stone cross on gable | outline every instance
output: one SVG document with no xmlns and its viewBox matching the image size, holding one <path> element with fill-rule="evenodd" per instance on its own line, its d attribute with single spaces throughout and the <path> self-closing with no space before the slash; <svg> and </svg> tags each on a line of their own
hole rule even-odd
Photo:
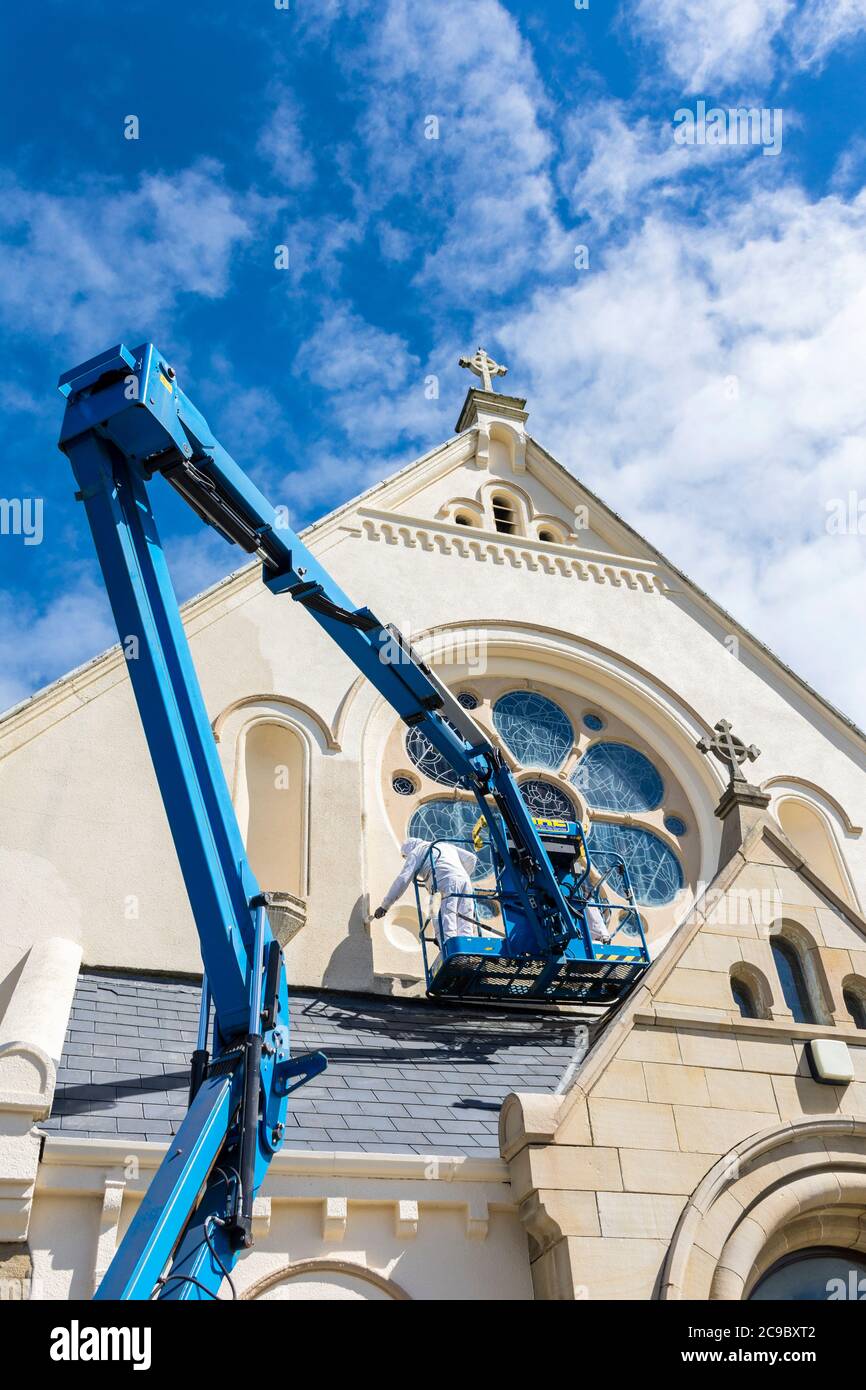
<svg viewBox="0 0 866 1390">
<path fill-rule="evenodd" d="M 719 720 L 714 727 L 715 732 L 713 737 L 704 737 L 697 742 L 697 749 L 705 754 L 711 753 L 730 770 L 731 784 L 735 782 L 746 782 L 741 766 L 747 761 L 755 761 L 760 754 L 760 750 L 753 745 L 747 746 L 740 738 L 733 734 L 731 724 L 726 720 Z"/>
<path fill-rule="evenodd" d="M 506 375 L 508 370 L 506 366 L 498 364 L 486 351 L 483 347 L 479 347 L 473 358 L 461 357 L 458 364 L 461 368 L 468 369 L 481 379 L 483 389 L 488 392 L 493 391 L 493 378 Z"/>
</svg>

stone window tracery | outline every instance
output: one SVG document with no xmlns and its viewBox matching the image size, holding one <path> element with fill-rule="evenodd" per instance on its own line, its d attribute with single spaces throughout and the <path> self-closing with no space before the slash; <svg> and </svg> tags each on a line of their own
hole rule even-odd
<svg viewBox="0 0 866 1390">
<path fill-rule="evenodd" d="M 590 855 L 598 853 L 597 866 L 603 870 L 612 860 L 601 856 L 619 856 L 625 861 L 633 893 L 639 903 L 650 906 L 657 906 L 671 901 L 683 887 L 683 874 L 677 858 L 664 842 L 650 831 L 639 827 L 600 821 L 594 821 L 588 840 Z M 622 872 L 615 868 L 608 881 L 615 892 L 623 893 Z"/>
<path fill-rule="evenodd" d="M 417 790 L 417 785 L 413 778 L 398 774 L 393 777 L 392 782 L 393 789 L 398 795 L 405 796 L 412 796 Z"/>
<path fill-rule="evenodd" d="M 512 691 L 502 696 L 496 703 L 493 710 L 493 720 L 496 730 L 518 762 L 530 766 L 559 769 L 573 745 L 574 735 L 571 723 L 564 711 L 550 699 L 536 692 Z"/>
<path fill-rule="evenodd" d="M 639 751 L 624 744 L 603 741 L 590 747 L 581 760 L 571 780 L 593 809 L 626 812 L 652 811 L 662 803 L 664 785 L 654 765 Z"/>
<path fill-rule="evenodd" d="M 596 867 L 603 873 L 610 868 L 609 888 L 617 895 L 625 888 L 622 877 L 613 864 L 615 856 L 624 859 L 636 902 L 643 908 L 663 909 L 672 905 L 687 882 L 696 882 L 699 847 L 683 793 L 664 767 L 656 767 L 650 749 L 644 752 L 631 744 L 631 733 L 616 716 L 577 697 L 563 695 L 562 701 L 542 691 L 511 688 L 500 680 L 487 678 L 454 694 L 483 724 L 491 722 L 516 770 L 522 795 L 533 814 L 582 820 Z M 414 804 L 407 795 L 406 812 L 394 811 L 398 836 L 469 840 L 480 813 L 476 801 L 459 783 L 449 764 L 416 728 L 401 737 L 418 780 Z M 486 850 L 476 870 L 476 879 L 490 878 L 492 865 Z M 407 775 L 392 762 L 390 777 Z M 688 879 L 678 850 L 681 838 Z"/>
<path fill-rule="evenodd" d="M 435 747 L 419 728 L 412 728 L 407 731 L 405 742 L 406 751 L 414 766 L 432 781 L 443 785 L 455 787 L 458 785 L 458 777 L 446 758 Z"/>
<path fill-rule="evenodd" d="M 576 811 L 574 803 L 564 790 L 555 784 L 541 779 L 531 779 L 520 784 L 521 794 L 532 814 L 556 818 L 575 819 Z"/>
</svg>

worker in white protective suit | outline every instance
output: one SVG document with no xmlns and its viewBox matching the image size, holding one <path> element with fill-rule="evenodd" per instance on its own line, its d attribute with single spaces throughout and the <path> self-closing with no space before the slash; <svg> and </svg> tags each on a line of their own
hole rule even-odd
<svg viewBox="0 0 866 1390">
<path fill-rule="evenodd" d="M 593 895 L 593 889 L 586 882 L 580 892 L 580 897 L 585 905 L 584 908 L 586 923 L 593 941 L 607 945 L 612 939 L 612 935 L 605 922 L 603 914 L 599 908 L 587 903 L 587 898 Z"/>
<path fill-rule="evenodd" d="M 479 935 L 475 899 L 470 896 L 473 891 L 471 877 L 478 857 L 468 849 L 445 842 L 435 842 L 419 839 L 409 839 L 400 847 L 404 860 L 403 866 L 373 916 L 381 919 L 418 876 L 432 893 L 437 891 L 440 896 L 439 925 L 440 946 L 445 940 L 460 936 L 474 936 Z"/>
<path fill-rule="evenodd" d="M 610 932 L 605 924 L 601 911 L 596 906 L 586 905 L 585 910 L 586 921 L 592 940 L 607 945 L 612 939 Z"/>
</svg>

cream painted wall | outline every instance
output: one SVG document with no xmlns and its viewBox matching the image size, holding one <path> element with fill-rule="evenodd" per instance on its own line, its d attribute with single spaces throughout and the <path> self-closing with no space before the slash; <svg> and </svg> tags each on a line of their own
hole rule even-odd
<svg viewBox="0 0 866 1390">
<path fill-rule="evenodd" d="M 423 642 L 432 629 L 440 646 L 431 659 L 448 682 L 472 675 L 460 642 L 473 627 L 484 633 L 488 668 L 520 679 L 561 683 L 603 703 L 653 742 L 685 790 L 699 830 L 701 873 L 712 876 L 719 833 L 712 812 L 722 787 L 721 773 L 694 749 L 694 741 L 722 715 L 764 751 L 751 773 L 759 781 L 797 776 L 839 805 L 856 828 L 866 801 L 866 746 L 742 635 L 732 656 L 726 620 L 692 592 L 531 442 L 526 446 L 526 470 L 510 478 L 537 511 L 567 520 L 581 502 L 589 505 L 592 531 L 578 544 L 551 545 L 476 532 L 434 519 L 449 498 L 483 496 L 492 472 L 476 466 L 471 430 L 313 529 L 309 542 L 356 602 L 367 604 Z M 114 652 L 52 688 L 0 722 L 0 995 L 30 942 L 59 934 L 81 944 L 85 964 L 184 972 L 199 969 L 197 942 L 122 659 Z M 394 718 L 372 690 L 359 685 L 353 667 L 297 606 L 262 589 L 255 569 L 242 572 L 186 607 L 185 618 L 209 713 L 221 722 L 219 752 L 231 788 L 238 794 L 239 759 L 246 723 L 275 701 L 304 738 L 309 767 L 309 923 L 289 949 L 290 972 L 297 983 L 399 991 L 389 950 L 369 932 L 368 911 L 395 872 L 395 837 L 382 800 L 381 763 Z M 862 834 L 835 827 L 840 849 L 857 892 L 866 884 L 866 849 Z M 509 470 L 502 451 L 493 449 L 490 464 L 503 478 Z"/>
<path fill-rule="evenodd" d="M 512 1200 L 506 1165 L 501 1160 L 387 1155 L 305 1154 L 282 1151 L 274 1160 L 254 1212 L 255 1245 L 238 1263 L 234 1277 L 240 1297 L 353 1299 L 391 1299 L 523 1301 L 532 1297 L 526 1237 Z M 90 1298 L 165 1150 L 156 1143 L 128 1147 L 120 1140 L 78 1142 L 49 1136 L 40 1167 L 28 1241 L 33 1261 L 33 1296 L 42 1299 Z"/>
</svg>

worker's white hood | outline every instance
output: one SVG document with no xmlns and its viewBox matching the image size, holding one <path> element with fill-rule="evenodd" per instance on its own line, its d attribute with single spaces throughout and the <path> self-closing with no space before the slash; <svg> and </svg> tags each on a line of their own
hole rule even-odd
<svg viewBox="0 0 866 1390">
<path fill-rule="evenodd" d="M 453 867 L 457 868 L 457 860 L 470 878 L 476 867 L 478 857 L 471 851 L 462 846 L 456 846 L 446 842 L 438 845 L 437 849 L 446 862 L 450 861 Z M 424 850 L 429 849 L 433 842 L 416 838 L 410 838 L 401 845 L 401 853 L 405 858 L 416 853 L 423 854 Z"/>
<path fill-rule="evenodd" d="M 409 838 L 401 846 L 401 853 L 404 858 L 424 848 L 429 848 L 430 842 L 415 838 Z"/>
</svg>

